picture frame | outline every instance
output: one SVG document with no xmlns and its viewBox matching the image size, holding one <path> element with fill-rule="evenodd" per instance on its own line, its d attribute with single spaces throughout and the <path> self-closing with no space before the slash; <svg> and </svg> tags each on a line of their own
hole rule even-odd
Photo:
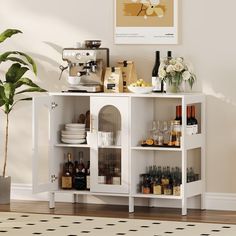
<svg viewBox="0 0 236 236">
<path fill-rule="evenodd" d="M 178 44 L 178 0 L 114 0 L 114 25 L 114 43 L 117 44 Z"/>
</svg>

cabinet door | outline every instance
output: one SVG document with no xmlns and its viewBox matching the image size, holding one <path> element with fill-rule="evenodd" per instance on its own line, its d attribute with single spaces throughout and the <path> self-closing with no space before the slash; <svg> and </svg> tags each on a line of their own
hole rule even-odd
<svg viewBox="0 0 236 236">
<path fill-rule="evenodd" d="M 32 170 L 33 192 L 36 193 L 56 190 L 57 186 L 53 173 L 50 169 L 50 166 L 52 166 L 53 159 L 52 150 L 52 145 L 50 128 L 52 121 L 51 110 L 53 109 L 53 105 L 51 101 L 52 100 L 50 96 L 42 96 L 33 98 L 33 151 Z"/>
<path fill-rule="evenodd" d="M 91 191 L 94 192 L 121 193 L 128 193 L 129 186 L 128 181 L 128 175 L 129 155 L 128 146 L 129 140 L 128 135 L 129 119 L 128 110 L 129 102 L 128 98 L 122 97 L 92 97 L 90 106 L 91 108 L 91 130 L 95 141 L 91 145 L 90 153 L 91 169 Z"/>
</svg>

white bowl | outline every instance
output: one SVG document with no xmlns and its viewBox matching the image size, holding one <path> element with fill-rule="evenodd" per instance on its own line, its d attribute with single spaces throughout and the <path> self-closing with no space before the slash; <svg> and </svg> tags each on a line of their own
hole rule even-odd
<svg viewBox="0 0 236 236">
<path fill-rule="evenodd" d="M 67 78 L 67 82 L 71 85 L 78 85 L 80 83 L 81 77 L 77 76 L 68 76 Z"/>
<path fill-rule="evenodd" d="M 75 131 L 80 132 L 81 131 L 85 132 L 85 128 L 77 128 L 69 127 L 65 127 L 65 130 L 68 131 Z"/>
<path fill-rule="evenodd" d="M 85 130 L 62 130 L 61 133 L 61 135 L 85 135 Z"/>
<path fill-rule="evenodd" d="M 73 144 L 80 144 L 85 143 L 86 139 L 67 139 L 63 138 L 60 140 L 64 143 Z"/>
<path fill-rule="evenodd" d="M 70 124 L 65 124 L 65 127 L 78 128 L 85 128 L 85 124 L 79 123 L 68 123 Z"/>
<path fill-rule="evenodd" d="M 75 134 L 68 134 L 70 135 L 66 134 L 67 135 L 62 134 L 61 137 L 64 139 L 84 139 L 85 138 L 85 134 L 79 134 L 81 135 Z"/>
<path fill-rule="evenodd" d="M 151 93 L 153 89 L 153 87 L 149 86 L 151 87 L 138 87 L 138 86 L 136 87 L 132 86 L 128 86 L 129 91 L 134 92 L 132 93 L 144 94 Z"/>
</svg>

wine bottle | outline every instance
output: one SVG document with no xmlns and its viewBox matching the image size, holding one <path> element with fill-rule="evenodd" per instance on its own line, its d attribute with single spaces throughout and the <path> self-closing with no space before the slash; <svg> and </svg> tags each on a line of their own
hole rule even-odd
<svg viewBox="0 0 236 236">
<path fill-rule="evenodd" d="M 65 162 L 63 168 L 63 172 L 61 180 L 61 185 L 62 189 L 72 189 L 73 185 L 73 170 L 74 166 L 72 162 L 72 158 L 71 153 L 68 153 L 67 156 L 67 162 Z"/>
<path fill-rule="evenodd" d="M 180 121 L 181 126 L 182 124 L 182 107 L 183 106 L 179 105 L 177 106 L 176 107 L 176 116 L 175 120 Z"/>
<path fill-rule="evenodd" d="M 160 64 L 160 51 L 156 51 L 156 55 L 155 62 L 152 72 L 152 80 L 153 92 L 160 92 L 158 93 L 162 92 L 162 88 L 161 83 L 162 82 L 158 75 L 158 72 Z"/>
<path fill-rule="evenodd" d="M 162 86 L 161 84 L 162 88 L 162 92 L 165 93 L 166 93 L 166 84 L 167 82 L 163 80 L 162 81 Z M 167 59 L 168 61 L 172 59 L 172 51 L 167 51 Z"/>
<path fill-rule="evenodd" d="M 198 132 L 198 122 L 196 118 L 195 117 L 195 106 L 193 106 L 195 105 L 191 106 L 191 117 L 193 129 L 193 134 L 197 134 Z"/>
<path fill-rule="evenodd" d="M 85 190 L 86 188 L 86 178 L 85 169 L 83 161 L 83 152 L 79 152 L 79 163 L 77 162 L 75 163 L 74 180 L 74 188 L 77 190 Z"/>
<path fill-rule="evenodd" d="M 193 126 L 191 116 L 191 106 L 187 106 L 187 125 L 186 130 L 188 135 L 192 135 L 193 133 Z"/>
<path fill-rule="evenodd" d="M 172 51 L 167 51 L 167 59 L 170 60 L 172 59 Z"/>
</svg>

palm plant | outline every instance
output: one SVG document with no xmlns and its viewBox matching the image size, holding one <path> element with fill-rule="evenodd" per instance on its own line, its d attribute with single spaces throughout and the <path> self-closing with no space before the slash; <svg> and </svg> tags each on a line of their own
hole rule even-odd
<svg viewBox="0 0 236 236">
<path fill-rule="evenodd" d="M 22 94 L 30 92 L 43 92 L 47 91 L 41 88 L 25 75 L 30 69 L 37 76 L 37 70 L 36 65 L 34 61 L 31 57 L 24 53 L 19 51 L 8 51 L 0 54 L 0 64 L 4 62 L 12 62 L 9 68 L 5 74 L 5 78 L 3 80 L 0 75 L 0 106 L 5 114 L 6 116 L 5 136 L 4 151 L 4 159 L 2 175 L 4 179 L 6 175 L 6 169 L 8 154 L 8 141 L 9 119 L 9 115 L 12 110 L 16 104 L 20 101 L 27 100 L 31 100 L 31 97 L 26 97 L 22 98 Z M 0 43 L 4 42 L 7 39 L 14 35 L 22 32 L 16 29 L 8 29 L 0 34 Z"/>
</svg>

